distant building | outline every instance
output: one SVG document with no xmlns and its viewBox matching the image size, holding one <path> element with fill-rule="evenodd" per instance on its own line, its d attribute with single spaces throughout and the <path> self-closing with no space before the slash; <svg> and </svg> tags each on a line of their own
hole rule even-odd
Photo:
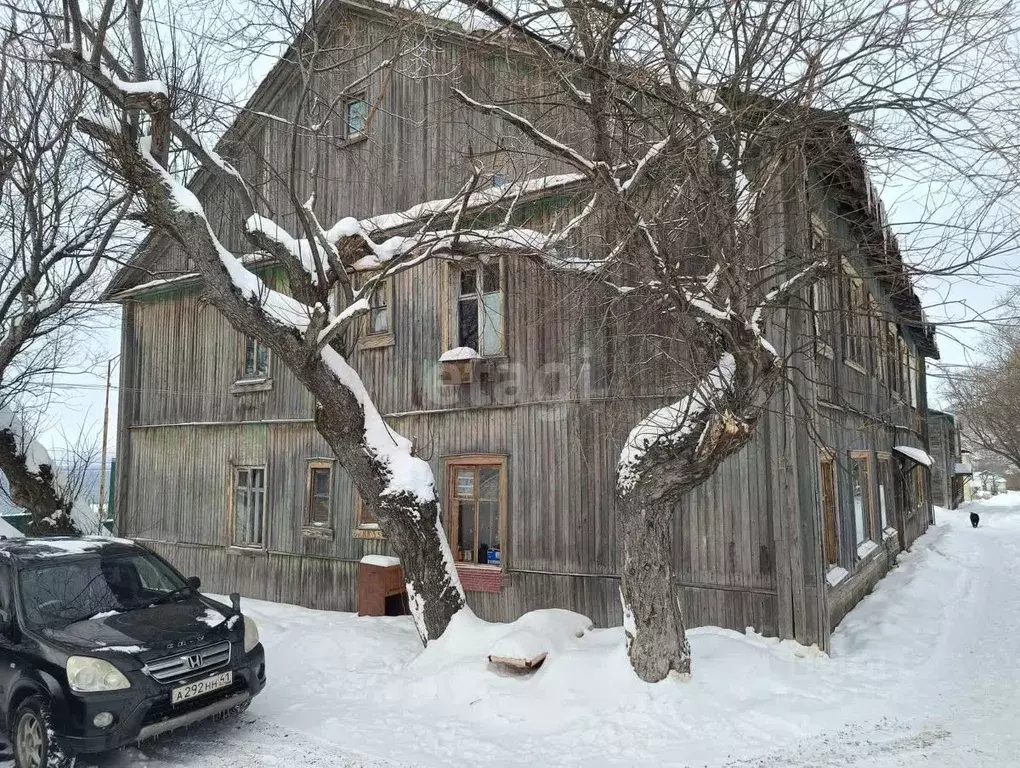
<svg viewBox="0 0 1020 768">
<path fill-rule="evenodd" d="M 931 475 L 933 504 L 953 510 L 965 501 L 969 500 L 972 471 L 970 453 L 961 449 L 959 422 L 954 414 L 929 408 L 927 419 L 929 444 L 929 451 L 933 459 Z"/>
</svg>

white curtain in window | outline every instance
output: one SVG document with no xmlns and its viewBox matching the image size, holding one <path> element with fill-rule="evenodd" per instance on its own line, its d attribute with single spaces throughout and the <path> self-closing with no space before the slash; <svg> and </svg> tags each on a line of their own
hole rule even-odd
<svg viewBox="0 0 1020 768">
<path fill-rule="evenodd" d="M 482 301 L 482 319 L 479 342 L 480 346 L 479 353 L 483 356 L 495 356 L 503 353 L 503 294 L 498 291 L 483 294 Z"/>
</svg>

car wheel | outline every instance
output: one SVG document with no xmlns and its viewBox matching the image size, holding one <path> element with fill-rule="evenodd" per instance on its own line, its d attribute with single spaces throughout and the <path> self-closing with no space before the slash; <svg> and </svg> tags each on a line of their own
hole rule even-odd
<svg viewBox="0 0 1020 768">
<path fill-rule="evenodd" d="M 16 768 L 73 768 L 75 759 L 55 741 L 49 703 L 39 696 L 32 696 L 20 704 L 15 713 L 11 736 L 11 743 Z"/>
</svg>

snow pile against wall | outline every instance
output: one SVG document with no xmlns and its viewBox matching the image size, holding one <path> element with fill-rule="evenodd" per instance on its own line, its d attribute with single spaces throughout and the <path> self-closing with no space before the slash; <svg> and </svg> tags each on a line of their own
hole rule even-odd
<svg viewBox="0 0 1020 768">
<path fill-rule="evenodd" d="M 945 704 L 952 719 L 974 675 L 955 669 L 957 661 L 973 660 L 974 648 L 1010 655 L 1010 664 L 987 665 L 1004 698 L 1012 701 L 1014 687 L 1002 675 L 1020 676 L 1010 649 L 1020 631 L 998 633 L 975 618 L 957 622 L 954 611 L 989 604 L 991 616 L 1016 623 L 1020 610 L 1001 610 L 1007 601 L 1016 606 L 1018 564 L 990 556 L 1020 546 L 1020 494 L 1003 494 L 979 506 L 983 527 L 971 530 L 966 510 L 936 511 L 940 522 L 900 557 L 900 564 L 848 615 L 834 635 L 832 658 L 795 643 L 710 627 L 692 629 L 693 680 L 646 685 L 630 671 L 621 629 L 589 629 L 586 617 L 566 611 L 535 611 L 510 624 L 490 624 L 466 612 L 455 617 L 447 634 L 424 651 L 408 618 L 372 618 L 245 600 L 242 608 L 259 623 L 272 679 L 288 681 L 254 700 L 252 722 L 225 735 L 240 755 L 250 748 L 278 755 L 282 732 L 301 736 L 303 754 L 287 756 L 294 766 L 339 764 L 338 755 L 353 755 L 352 764 L 438 766 L 477 759 L 503 765 L 849 766 L 922 766 L 929 762 L 882 762 L 894 740 L 929 745 L 931 708 Z M 486 659 L 493 649 L 529 654 L 543 649 L 549 653 L 539 670 L 524 674 L 502 670 Z M 1009 724 L 1006 738 L 981 742 L 980 751 L 1006 754 L 1017 746 L 1011 705 L 984 706 L 978 722 L 1000 717 Z M 199 734 L 190 746 L 189 766 L 213 768 L 245 763 L 224 762 L 222 746 Z M 1010 760 L 980 764 L 1000 768 L 1016 764 Z M 975 583 L 984 569 L 989 570 L 989 583 Z M 180 746 L 165 746 L 169 762 Z M 801 752 L 804 743 L 814 744 L 819 751 Z M 922 739 L 907 738 L 917 730 L 929 735 Z M 393 723 L 399 723 L 401 738 L 393 738 Z"/>
</svg>

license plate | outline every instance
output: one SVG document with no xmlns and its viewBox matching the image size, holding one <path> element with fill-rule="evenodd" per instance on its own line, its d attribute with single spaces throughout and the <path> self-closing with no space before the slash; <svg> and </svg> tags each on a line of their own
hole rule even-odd
<svg viewBox="0 0 1020 768">
<path fill-rule="evenodd" d="M 232 684 L 233 678 L 232 670 L 211 677 L 200 680 L 172 689 L 172 704 L 176 704 L 193 698 L 205 695 L 220 689 L 228 687 Z"/>
</svg>

